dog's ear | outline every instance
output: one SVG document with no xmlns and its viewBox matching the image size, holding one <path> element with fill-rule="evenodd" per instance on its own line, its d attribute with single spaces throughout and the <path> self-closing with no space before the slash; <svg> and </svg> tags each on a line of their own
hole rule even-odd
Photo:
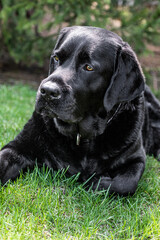
<svg viewBox="0 0 160 240">
<path fill-rule="evenodd" d="M 115 69 L 109 85 L 106 91 L 104 98 L 104 106 L 106 110 L 108 112 L 118 103 L 129 101 L 133 100 L 134 99 L 141 94 L 144 90 L 144 82 L 145 82 L 143 73 L 139 64 L 136 56 L 129 45 L 126 43 L 122 46 L 124 47 L 119 47 L 115 61 Z"/>
</svg>

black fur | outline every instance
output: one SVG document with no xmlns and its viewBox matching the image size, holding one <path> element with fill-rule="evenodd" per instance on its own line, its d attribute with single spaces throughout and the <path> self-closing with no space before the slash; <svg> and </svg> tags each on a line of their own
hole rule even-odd
<svg viewBox="0 0 160 240">
<path fill-rule="evenodd" d="M 31 118 L 17 137 L 1 149 L 0 156 L 0 179 L 3 184 L 10 179 L 15 179 L 19 174 L 20 170 L 29 168 L 33 168 L 36 162 L 41 166 L 44 164 L 56 170 L 59 169 L 68 168 L 67 173 L 71 175 L 80 173 L 80 180 L 85 181 L 91 177 L 88 183 L 94 189 L 109 189 L 111 193 L 114 192 L 124 195 L 134 193 L 145 167 L 146 153 L 152 154 L 157 158 L 160 152 L 160 105 L 158 101 L 152 94 L 149 88 L 145 86 L 143 73 L 135 55 L 131 47 L 115 34 L 109 31 L 103 29 L 91 27 L 71 27 L 62 30 L 54 50 L 51 57 L 49 75 L 46 79 L 43 80 L 37 92 L 36 105 L 35 110 Z"/>
</svg>

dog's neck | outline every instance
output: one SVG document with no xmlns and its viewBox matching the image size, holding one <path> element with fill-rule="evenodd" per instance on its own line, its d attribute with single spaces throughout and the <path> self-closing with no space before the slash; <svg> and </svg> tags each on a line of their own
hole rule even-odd
<svg viewBox="0 0 160 240">
<path fill-rule="evenodd" d="M 116 105 L 114 108 L 111 112 L 107 113 L 104 109 L 98 112 L 97 114 L 91 115 L 86 116 L 83 120 L 77 123 L 67 123 L 62 121 L 62 120 L 55 118 L 54 117 L 54 122 L 56 127 L 60 133 L 66 136 L 69 136 L 75 139 L 75 141 L 76 145 L 80 145 L 81 142 L 84 141 L 93 139 L 98 136 L 102 134 L 103 134 L 107 127 L 113 120 L 118 114 L 121 108 L 121 104 Z"/>
<path fill-rule="evenodd" d="M 106 121 L 106 116 L 105 119 L 101 120 L 103 119 L 99 117 L 101 116 L 98 117 L 97 121 L 94 122 L 97 124 L 97 128 L 99 124 L 102 125 L 98 127 L 103 128 L 100 130 L 102 131 L 98 131 L 98 128 L 96 129 L 97 131 L 93 131 L 95 130 L 93 125 L 93 130 L 91 132 L 95 134 L 94 137 L 98 136 L 96 135 L 101 135 L 105 130 L 105 129 L 111 122 L 116 116 L 118 113 L 120 109 L 122 104 L 120 103 L 117 107 L 115 111 L 111 114 L 109 118 Z M 81 136 L 80 129 L 81 124 L 77 124 L 77 131 L 76 144 L 77 146 L 80 145 Z"/>
</svg>

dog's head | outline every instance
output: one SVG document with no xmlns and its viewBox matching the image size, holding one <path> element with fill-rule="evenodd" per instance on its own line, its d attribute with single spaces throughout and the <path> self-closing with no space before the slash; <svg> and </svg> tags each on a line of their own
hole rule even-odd
<svg viewBox="0 0 160 240">
<path fill-rule="evenodd" d="M 122 41 L 120 37 L 113 33 L 104 29 L 89 27 L 69 27 L 62 30 L 52 54 L 50 61 L 49 76 L 43 80 L 38 90 L 36 104 L 36 111 L 43 115 L 45 115 L 55 119 L 56 125 L 65 127 L 67 126 L 79 124 L 79 123 L 96 116 L 100 113 L 106 116 L 118 103 L 131 101 L 141 94 L 144 89 L 144 78 L 140 66 L 134 53 L 128 44 Z"/>
</svg>

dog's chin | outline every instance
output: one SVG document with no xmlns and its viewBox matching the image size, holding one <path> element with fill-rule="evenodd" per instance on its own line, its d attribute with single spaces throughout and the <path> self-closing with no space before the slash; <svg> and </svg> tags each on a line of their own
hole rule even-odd
<svg viewBox="0 0 160 240">
<path fill-rule="evenodd" d="M 78 122 L 81 121 L 82 117 L 80 116 L 79 115 L 76 110 L 69 111 L 68 112 L 66 108 L 61 110 L 62 109 L 53 109 L 51 108 L 47 105 L 36 104 L 35 109 L 36 112 L 41 115 L 44 116 L 48 117 L 52 119 L 56 118 L 59 123 L 60 124 L 64 124 L 62 123 L 69 124 L 73 124 Z"/>
<path fill-rule="evenodd" d="M 47 117 L 52 119 L 58 117 L 56 113 L 41 109 L 35 109 L 37 113 L 41 115 L 42 116 Z"/>
<path fill-rule="evenodd" d="M 65 126 L 72 124 L 76 124 L 81 121 L 82 118 L 81 117 L 77 117 L 73 115 L 68 113 L 69 114 L 57 113 L 49 111 L 40 111 L 39 114 L 43 116 L 45 116 L 52 119 L 56 119 L 58 124 L 61 125 L 67 125 Z"/>
<path fill-rule="evenodd" d="M 58 117 L 55 117 L 54 120 L 55 125 L 59 132 L 64 135 L 67 136 L 72 136 L 72 137 L 77 134 L 77 130 L 78 120 L 74 119 L 67 120 L 65 119 L 63 120 Z"/>
<path fill-rule="evenodd" d="M 77 127 L 78 123 L 82 120 L 82 117 L 78 117 L 73 114 L 69 113 L 63 113 L 59 112 L 59 113 L 48 110 L 45 108 L 35 108 L 36 112 L 41 115 L 44 119 L 49 119 L 53 120 L 56 127 L 60 133 L 66 136 L 72 136 L 72 137 L 77 134 Z"/>
</svg>

